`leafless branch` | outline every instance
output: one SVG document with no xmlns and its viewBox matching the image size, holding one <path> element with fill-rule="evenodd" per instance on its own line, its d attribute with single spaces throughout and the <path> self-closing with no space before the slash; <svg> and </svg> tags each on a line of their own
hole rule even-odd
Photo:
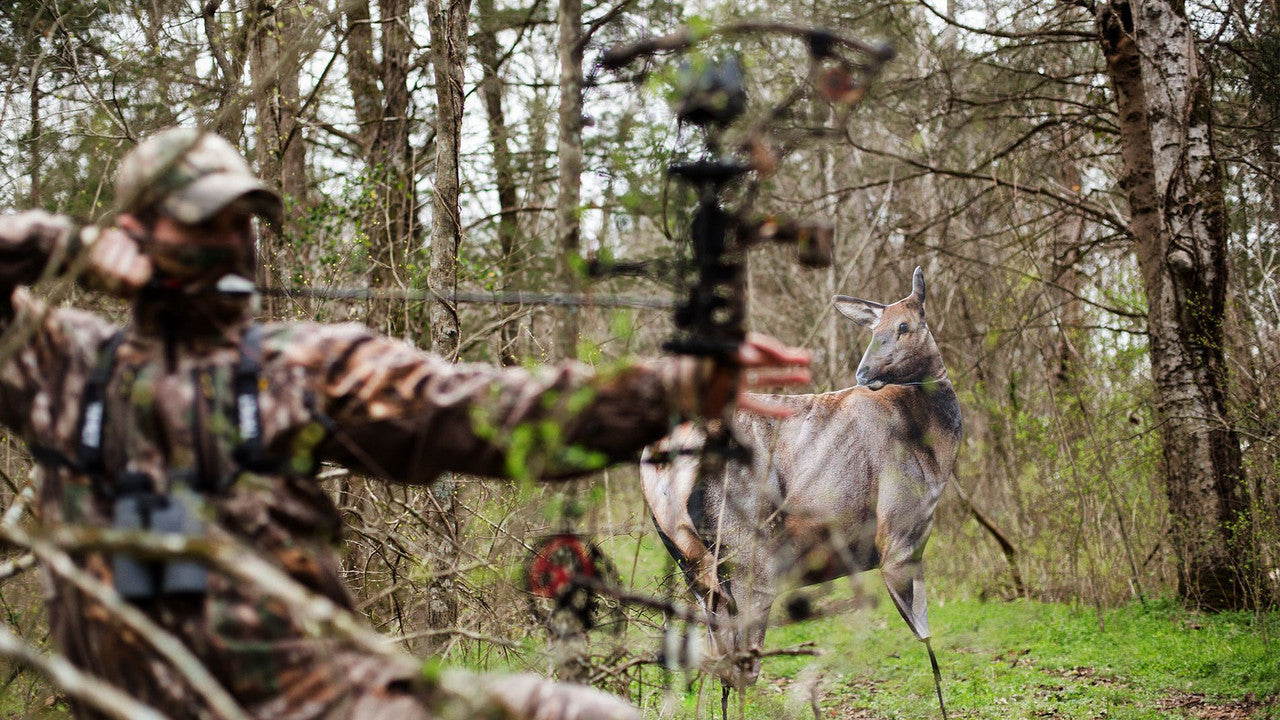
<svg viewBox="0 0 1280 720">
<path fill-rule="evenodd" d="M 29 552 L 24 554 L 12 560 L 0 564 L 0 581 L 4 581 L 29 570 L 35 566 L 35 556 Z"/>
<path fill-rule="evenodd" d="M 60 655 L 46 655 L 29 645 L 11 631 L 7 625 L 0 624 L 0 655 L 37 670 L 68 695 L 116 720 L 166 720 L 164 716 L 151 707 L 140 703 L 117 688 L 83 672 Z"/>
</svg>

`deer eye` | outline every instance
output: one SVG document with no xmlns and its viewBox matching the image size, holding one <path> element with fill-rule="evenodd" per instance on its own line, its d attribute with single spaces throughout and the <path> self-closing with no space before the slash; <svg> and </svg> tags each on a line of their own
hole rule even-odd
<svg viewBox="0 0 1280 720">
<path fill-rule="evenodd" d="M 899 335 L 907 333 L 910 329 L 908 323 L 904 322 L 899 324 L 897 329 Z"/>
</svg>

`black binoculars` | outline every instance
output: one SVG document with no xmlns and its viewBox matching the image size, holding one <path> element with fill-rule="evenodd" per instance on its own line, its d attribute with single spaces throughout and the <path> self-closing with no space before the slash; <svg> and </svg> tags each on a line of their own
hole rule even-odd
<svg viewBox="0 0 1280 720">
<path fill-rule="evenodd" d="M 121 530 L 138 530 L 198 537 L 205 535 L 205 524 L 200 515 L 201 500 L 197 493 L 180 483 L 175 483 L 170 493 L 157 493 L 151 478 L 145 475 L 131 473 L 119 479 L 113 513 L 113 528 Z M 208 568 L 200 562 L 181 559 L 148 561 L 128 552 L 117 552 L 111 557 L 115 589 L 125 599 L 136 602 L 166 597 L 200 597 L 208 590 Z"/>
</svg>

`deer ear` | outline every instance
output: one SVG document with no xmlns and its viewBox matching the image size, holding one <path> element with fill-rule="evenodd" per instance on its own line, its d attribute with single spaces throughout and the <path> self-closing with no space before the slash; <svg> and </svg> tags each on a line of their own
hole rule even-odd
<svg viewBox="0 0 1280 720">
<path fill-rule="evenodd" d="M 922 307 L 924 303 L 926 295 L 926 288 L 923 270 L 918 265 L 913 273 L 912 292 L 912 298 L 916 300 Z"/>
<path fill-rule="evenodd" d="M 840 313 L 860 326 L 873 327 L 877 324 L 886 306 L 881 304 L 844 295 L 836 295 L 833 301 L 836 308 Z"/>
</svg>

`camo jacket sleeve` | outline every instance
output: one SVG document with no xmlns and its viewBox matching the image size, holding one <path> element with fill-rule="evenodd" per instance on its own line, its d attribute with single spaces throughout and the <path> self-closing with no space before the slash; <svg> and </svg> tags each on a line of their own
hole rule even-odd
<svg viewBox="0 0 1280 720">
<path fill-rule="evenodd" d="M 426 483 L 445 471 L 514 478 L 568 477 L 634 458 L 643 446 L 665 435 L 674 422 L 682 418 L 690 391 L 688 360 L 668 359 L 596 369 L 574 362 L 531 369 L 448 363 L 439 357 L 375 334 L 359 325 L 294 324 L 268 334 L 267 353 L 276 343 L 287 366 L 304 375 L 313 406 L 328 426 L 329 435 L 319 450 L 320 459 L 335 461 L 394 481 Z"/>
<path fill-rule="evenodd" d="M 77 407 L 78 395 L 101 344 L 116 328 L 96 314 L 66 308 L 51 308 L 23 287 L 38 280 L 49 268 L 51 258 L 69 256 L 75 249 L 70 247 L 72 223 L 65 217 L 39 213 L 40 220 L 24 238 L 0 237 L 0 422 L 29 440 L 33 438 L 69 438 L 75 430 L 66 424 L 75 420 L 70 414 L 58 412 L 61 407 Z"/>
<path fill-rule="evenodd" d="M 77 247 L 75 226 L 69 217 L 38 211 L 28 211 L 20 214 L 0 216 L 0 320 L 9 321 L 14 317 L 15 308 L 10 298 L 15 288 L 34 283 L 48 270 L 63 270 L 65 259 L 73 255 Z M 60 258 L 57 267 L 50 268 L 50 259 L 56 257 Z"/>
</svg>

